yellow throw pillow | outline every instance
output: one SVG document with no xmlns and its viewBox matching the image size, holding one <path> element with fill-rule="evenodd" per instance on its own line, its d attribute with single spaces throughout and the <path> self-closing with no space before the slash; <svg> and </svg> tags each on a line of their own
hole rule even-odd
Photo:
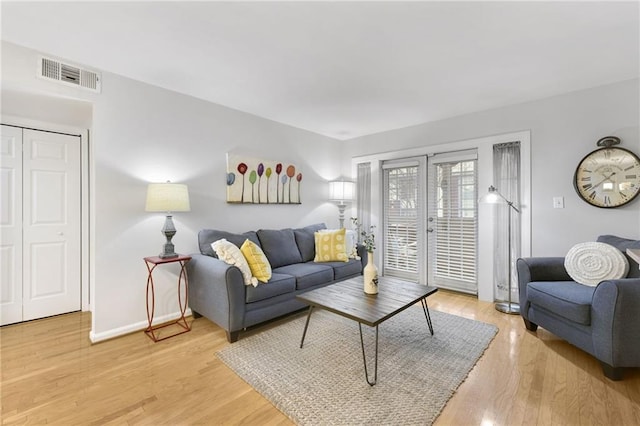
<svg viewBox="0 0 640 426">
<path fill-rule="evenodd" d="M 315 255 L 314 262 L 328 262 L 339 261 L 348 262 L 349 260 L 346 250 L 346 243 L 345 234 L 346 230 L 343 228 L 339 230 L 328 232 L 314 232 L 316 254 Z"/>
<path fill-rule="evenodd" d="M 266 283 L 272 277 L 272 271 L 269 262 L 261 248 L 256 244 L 248 239 L 241 246 L 240 250 L 246 259 L 251 271 L 252 275 L 261 282 Z"/>
</svg>

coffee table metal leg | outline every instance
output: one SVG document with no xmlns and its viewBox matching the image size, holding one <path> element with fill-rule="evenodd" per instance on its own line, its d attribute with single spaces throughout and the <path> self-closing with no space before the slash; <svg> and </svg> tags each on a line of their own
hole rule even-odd
<svg viewBox="0 0 640 426">
<path fill-rule="evenodd" d="M 434 332 L 429 312 L 426 300 L 424 297 L 422 300 L 421 298 L 421 302 L 430 331 L 431 335 L 434 335 Z"/>
<path fill-rule="evenodd" d="M 360 336 L 362 351 L 365 374 L 365 377 L 367 382 L 370 386 L 374 386 L 377 381 L 378 357 L 378 326 L 375 327 L 375 350 L 374 373 L 374 378 L 373 382 L 369 380 L 364 344 L 363 339 L 362 328 L 362 324 L 358 322 L 359 328 Z"/>
<path fill-rule="evenodd" d="M 300 349 L 301 347 L 302 349 L 305 338 L 309 323 L 311 315 L 313 310 L 313 306 L 310 306 L 303 333 L 300 344 Z"/>
</svg>

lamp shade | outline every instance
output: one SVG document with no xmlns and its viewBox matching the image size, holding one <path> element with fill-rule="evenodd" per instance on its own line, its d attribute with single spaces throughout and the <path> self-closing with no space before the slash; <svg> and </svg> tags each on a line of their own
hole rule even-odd
<svg viewBox="0 0 640 426">
<path fill-rule="evenodd" d="M 329 199 L 332 201 L 337 201 L 344 202 L 353 201 L 355 198 L 355 183 L 348 181 L 333 181 L 329 183 Z"/>
<path fill-rule="evenodd" d="M 149 212 L 179 212 L 190 211 L 190 205 L 188 189 L 187 185 L 167 182 L 168 183 L 152 183 L 148 185 L 145 210 Z"/>
<path fill-rule="evenodd" d="M 496 204 L 505 203 L 504 199 L 500 196 L 496 188 L 493 185 L 488 188 L 488 192 L 481 196 L 479 200 L 478 199 L 479 203 Z"/>
</svg>

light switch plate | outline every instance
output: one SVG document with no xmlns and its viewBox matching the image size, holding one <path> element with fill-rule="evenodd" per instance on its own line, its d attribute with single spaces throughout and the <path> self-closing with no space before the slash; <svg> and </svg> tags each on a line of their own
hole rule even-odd
<svg viewBox="0 0 640 426">
<path fill-rule="evenodd" d="M 555 196 L 557 197 L 553 197 L 553 208 L 560 209 L 564 208 L 564 197 L 560 196 Z"/>
</svg>

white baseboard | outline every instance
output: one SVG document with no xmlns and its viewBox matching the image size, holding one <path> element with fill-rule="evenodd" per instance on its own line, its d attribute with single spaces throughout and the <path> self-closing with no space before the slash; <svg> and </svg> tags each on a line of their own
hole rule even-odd
<svg viewBox="0 0 640 426">
<path fill-rule="evenodd" d="M 92 343 L 96 343 L 122 336 L 128 334 L 146 329 L 148 326 L 148 321 L 143 321 L 99 333 L 90 332 L 89 336 Z M 180 318 L 180 312 L 177 312 L 169 314 L 163 316 L 154 318 L 153 323 L 156 324 L 160 324 Z M 189 307 L 185 313 L 185 317 L 192 315 L 191 309 Z"/>
</svg>

